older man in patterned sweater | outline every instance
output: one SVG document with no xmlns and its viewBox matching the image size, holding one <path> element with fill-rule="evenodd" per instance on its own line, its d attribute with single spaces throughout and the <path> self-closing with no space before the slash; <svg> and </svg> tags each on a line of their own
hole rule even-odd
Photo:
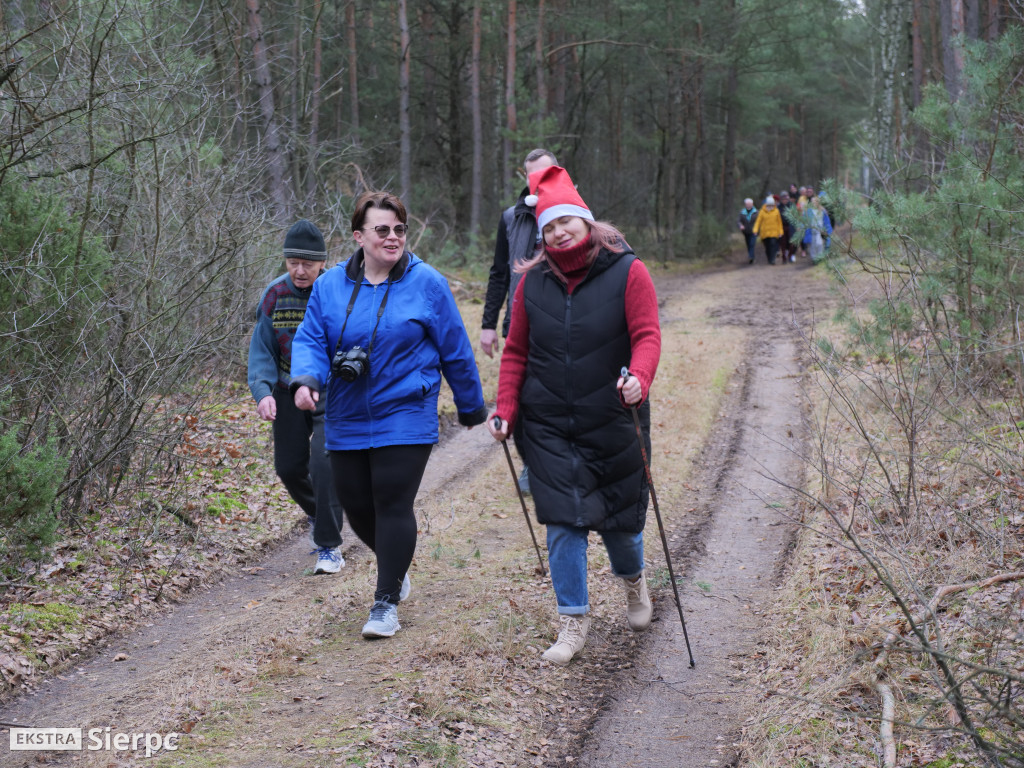
<svg viewBox="0 0 1024 768">
<path fill-rule="evenodd" d="M 318 228 L 309 221 L 300 220 L 290 228 L 285 238 L 283 253 L 287 272 L 271 282 L 262 295 L 249 348 L 248 381 L 260 418 L 272 422 L 275 470 L 292 498 L 309 516 L 316 556 L 315 573 L 337 573 L 344 564 L 341 549 L 342 510 L 335 497 L 329 464 L 324 447 L 324 398 L 315 413 L 297 409 L 289 392 L 292 339 L 303 318 L 314 281 L 323 273 L 327 256 L 324 238 Z"/>
</svg>

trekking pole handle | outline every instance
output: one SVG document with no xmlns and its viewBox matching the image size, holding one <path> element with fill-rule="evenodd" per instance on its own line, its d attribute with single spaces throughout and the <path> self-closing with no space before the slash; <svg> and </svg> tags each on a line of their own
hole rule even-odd
<svg viewBox="0 0 1024 768">
<path fill-rule="evenodd" d="M 501 416 L 495 415 L 492 420 L 491 423 L 496 430 L 500 431 L 506 422 L 499 417 Z M 508 435 L 506 437 L 499 441 L 504 443 L 507 439 Z"/>
</svg>

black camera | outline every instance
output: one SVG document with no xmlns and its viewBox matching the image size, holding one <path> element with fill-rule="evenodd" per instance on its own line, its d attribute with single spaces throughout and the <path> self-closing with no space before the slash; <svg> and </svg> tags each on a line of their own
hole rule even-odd
<svg viewBox="0 0 1024 768">
<path fill-rule="evenodd" d="M 345 352 L 337 351 L 331 364 L 332 373 L 347 382 L 353 381 L 368 371 L 369 365 L 368 353 L 357 345 Z"/>
</svg>

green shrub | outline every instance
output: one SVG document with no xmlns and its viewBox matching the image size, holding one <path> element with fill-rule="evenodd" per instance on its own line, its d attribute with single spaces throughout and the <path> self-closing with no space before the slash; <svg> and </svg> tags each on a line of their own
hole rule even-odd
<svg viewBox="0 0 1024 768">
<path fill-rule="evenodd" d="M 17 429 L 12 427 L 0 435 L 0 562 L 14 560 L 22 550 L 31 559 L 40 559 L 45 548 L 53 543 L 57 526 L 55 503 L 57 489 L 65 474 L 67 467 L 66 459 L 60 456 L 53 442 L 27 449 L 20 441 Z"/>
</svg>

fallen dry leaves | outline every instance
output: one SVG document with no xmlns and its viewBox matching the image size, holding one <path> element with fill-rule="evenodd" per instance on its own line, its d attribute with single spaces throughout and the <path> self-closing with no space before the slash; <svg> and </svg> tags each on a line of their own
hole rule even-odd
<svg viewBox="0 0 1024 768">
<path fill-rule="evenodd" d="M 209 582 L 217 573 L 255 558 L 264 547 L 286 535 L 302 518 L 273 475 L 271 463 L 253 458 L 269 451 L 266 425 L 255 417 L 248 391 L 237 385 L 226 385 L 198 411 L 174 416 L 184 423 L 183 437 L 173 457 L 186 482 L 173 484 L 170 477 L 152 477 L 145 492 L 123 503 L 96 507 L 57 543 L 48 562 L 25 565 L 22 578 L 8 583 L 0 597 L 0 694 L 31 688 L 41 675 L 61 668 L 98 640 L 181 598 L 198 584 Z"/>
</svg>

